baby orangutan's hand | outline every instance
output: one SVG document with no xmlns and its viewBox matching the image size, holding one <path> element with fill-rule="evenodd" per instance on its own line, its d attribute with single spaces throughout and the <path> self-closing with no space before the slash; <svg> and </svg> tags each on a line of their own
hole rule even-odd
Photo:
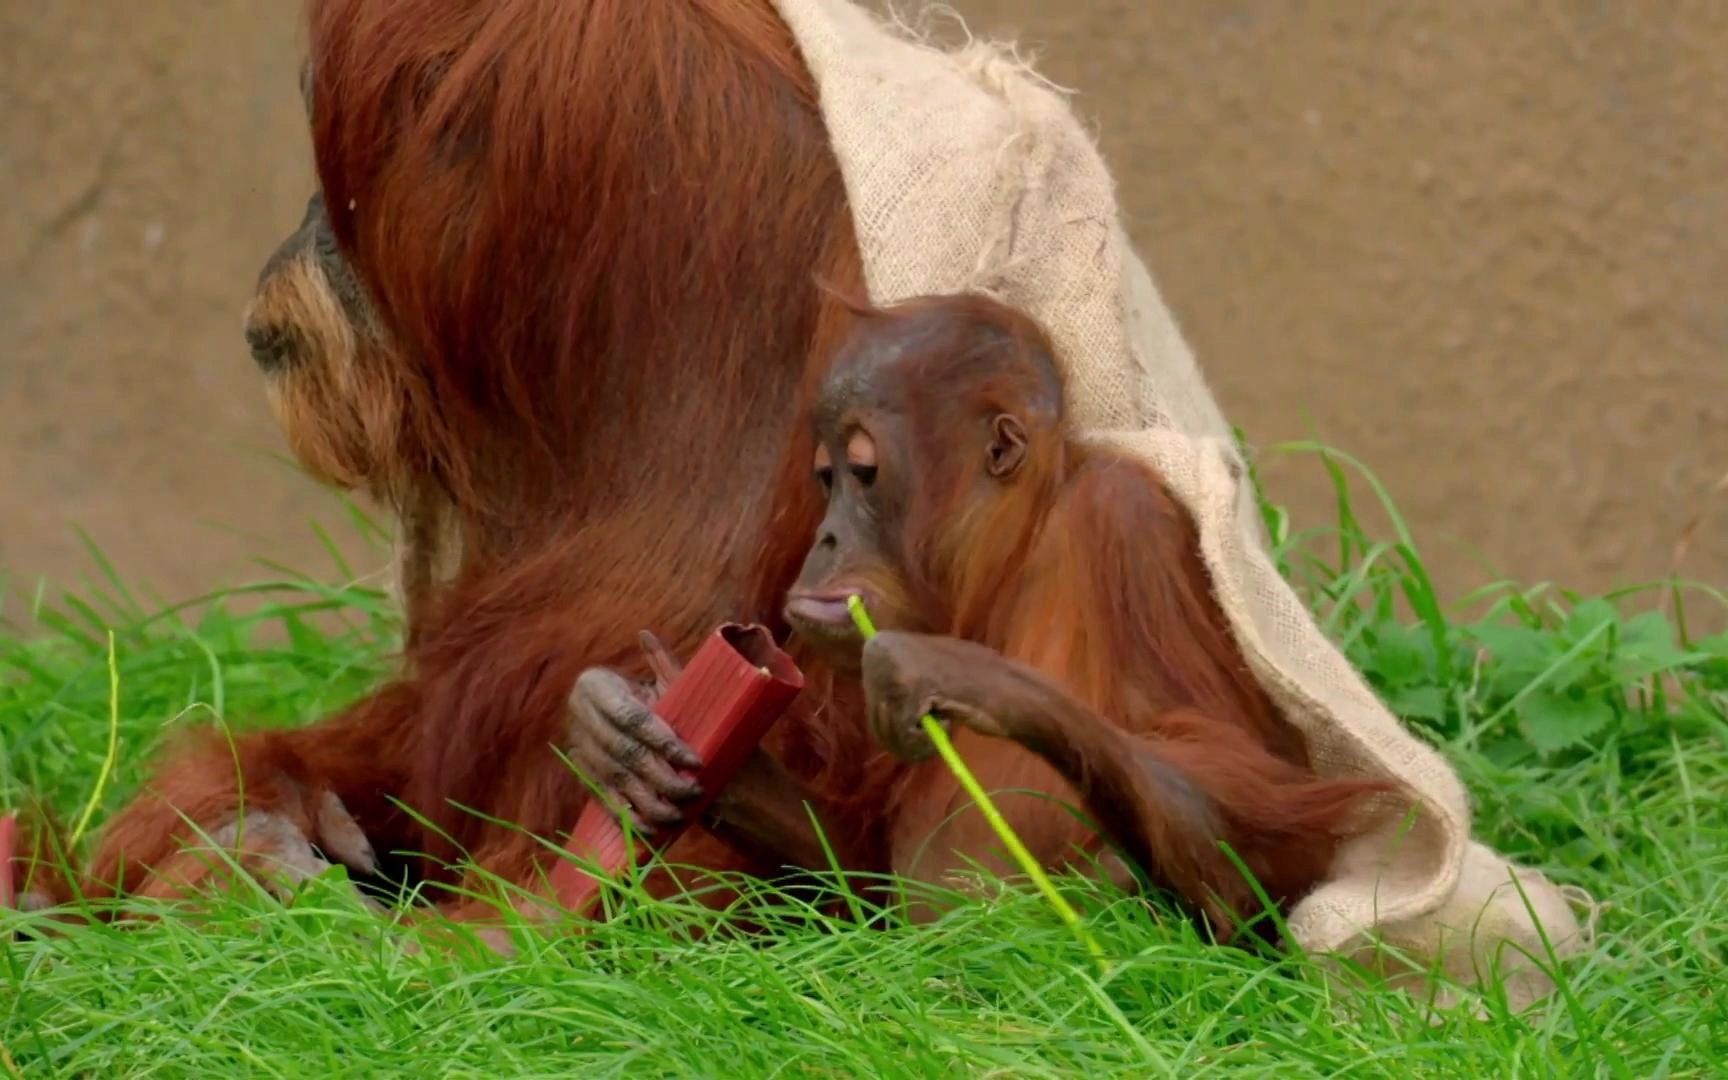
<svg viewBox="0 0 1728 1080">
<path fill-rule="evenodd" d="M 888 751 L 905 760 L 924 760 L 935 750 L 922 721 L 926 713 L 948 728 L 955 722 L 982 734 L 1003 738 L 1007 734 L 991 715 L 991 681 L 1012 676 L 1008 662 L 990 648 L 955 638 L 884 630 L 863 645 L 862 672 L 870 730 Z"/>
<path fill-rule="evenodd" d="M 701 786 L 677 770 L 695 771 L 703 765 L 701 759 L 652 708 L 681 668 L 655 636 L 644 631 L 639 638 L 656 679 L 647 687 L 606 668 L 589 668 L 578 678 L 571 700 L 572 720 L 567 747 L 575 763 L 613 805 L 630 815 L 632 827 L 642 835 L 652 835 L 656 826 L 677 824 L 684 818 L 678 804 L 700 796 Z"/>
</svg>

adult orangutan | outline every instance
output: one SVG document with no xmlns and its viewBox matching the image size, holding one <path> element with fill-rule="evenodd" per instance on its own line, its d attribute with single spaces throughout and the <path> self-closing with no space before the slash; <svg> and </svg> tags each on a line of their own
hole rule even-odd
<svg viewBox="0 0 1728 1080">
<path fill-rule="evenodd" d="M 508 880 L 531 881 L 544 837 L 570 826 L 588 794 L 564 753 L 653 821 L 684 788 L 645 747 L 677 753 L 639 704 L 649 670 L 637 637 L 646 628 L 682 655 L 723 619 L 773 624 L 821 504 L 808 482 L 809 436 L 798 416 L 848 316 L 818 285 L 860 288 L 861 272 L 845 191 L 800 54 L 768 1 L 311 0 L 307 95 L 320 188 L 300 226 L 263 268 L 246 333 L 294 452 L 315 477 L 383 499 L 409 523 L 408 632 L 401 674 L 340 714 L 302 730 L 249 734 L 231 748 L 212 736 L 180 749 L 103 835 L 89 890 L 169 893 L 203 875 L 208 854 L 180 851 L 195 826 L 240 846 L 245 861 L 312 873 L 329 857 L 365 874 L 390 852 L 424 853 L 409 869 L 436 881 L 461 851 Z M 775 760 L 828 790 L 858 791 L 869 742 L 858 711 L 826 709 L 815 692 L 819 722 L 781 724 Z M 446 528 L 457 540 L 454 572 L 433 587 L 427 547 Z M 692 835 L 674 859 L 748 866 L 705 835 Z M 735 787 L 757 789 L 766 758 Z M 392 804 L 398 798 L 429 819 L 428 829 Z"/>
<path fill-rule="evenodd" d="M 723 621 L 759 621 L 786 632 L 779 608 L 824 510 L 808 472 L 817 444 L 803 417 L 855 313 L 833 297 L 864 289 L 849 207 L 808 72 L 768 0 L 591 0 L 557 5 L 536 0 L 312 0 L 307 94 L 321 193 L 261 275 L 246 333 L 296 455 L 316 477 L 385 500 L 408 524 L 407 635 L 401 673 L 346 711 L 306 729 L 249 734 L 233 748 L 212 736 L 179 751 L 105 833 L 87 889 L 161 895 L 200 881 L 209 856 L 182 848 L 199 827 L 254 867 L 313 873 L 334 859 L 367 876 L 399 854 L 408 874 L 449 884 L 458 855 L 532 889 L 550 838 L 574 822 L 588 794 L 565 753 L 649 828 L 677 817 L 691 754 L 652 713 L 652 676 Z M 949 796 L 935 772 L 899 762 L 871 739 L 854 676 L 829 674 L 816 651 L 804 700 L 727 792 L 714 818 L 668 853 L 671 861 L 765 870 L 823 859 L 802 808 L 809 801 L 844 864 L 865 871 L 893 866 L 905 808 Z M 1135 613 L 1176 635 L 1187 618 L 1207 644 L 1179 652 L 1178 684 L 1221 686 L 1229 715 L 1258 723 L 1239 737 L 1295 753 L 1228 641 L 1192 552 L 1164 570 L 1186 599 Z M 432 573 L 435 540 L 457 539 L 449 575 Z M 1065 790 L 1058 774 L 1027 773 L 1054 794 Z M 1176 530 L 1155 551 L 1169 553 L 1193 538 Z M 667 643 L 642 650 L 640 631 Z"/>
</svg>

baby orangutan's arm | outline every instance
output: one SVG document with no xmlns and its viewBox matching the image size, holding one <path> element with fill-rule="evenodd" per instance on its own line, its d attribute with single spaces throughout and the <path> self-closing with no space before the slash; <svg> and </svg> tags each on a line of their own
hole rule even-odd
<svg viewBox="0 0 1728 1080">
<path fill-rule="evenodd" d="M 1152 745 L 1121 730 L 1030 667 L 1007 659 L 985 646 L 950 637 L 884 631 L 864 645 L 863 672 L 872 732 L 893 754 L 911 761 L 926 758 L 935 750 L 921 722 L 926 713 L 944 723 L 958 723 L 981 734 L 1016 742 L 1045 760 L 1070 782 L 1100 826 L 1138 866 L 1215 919 L 1225 914 L 1211 893 L 1219 890 L 1237 899 L 1252 895 L 1216 842 L 1225 835 L 1220 809 L 1189 778 L 1158 755 Z"/>
<path fill-rule="evenodd" d="M 1191 709 L 1171 709 L 1134 725 L 1138 732 L 1102 716 L 1039 671 L 977 644 L 954 638 L 885 631 L 864 645 L 863 674 L 872 731 L 897 756 L 919 760 L 934 751 L 922 724 L 923 715 L 1016 743 L 1042 758 L 1071 784 L 1098 825 L 1157 885 L 1170 889 L 1201 912 L 1217 932 L 1228 933 L 1263 910 L 1258 895 L 1219 842 L 1226 841 L 1275 903 L 1293 900 L 1314 887 L 1329 861 L 1315 855 L 1330 851 L 1352 806 L 1375 786 L 1358 781 L 1323 779 L 1274 756 L 1246 730 Z"/>
</svg>

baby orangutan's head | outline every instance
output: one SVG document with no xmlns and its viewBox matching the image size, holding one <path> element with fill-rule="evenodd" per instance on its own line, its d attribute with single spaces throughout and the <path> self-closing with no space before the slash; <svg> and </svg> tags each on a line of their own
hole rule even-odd
<svg viewBox="0 0 1728 1080">
<path fill-rule="evenodd" d="M 1043 328 L 1020 311 L 984 297 L 956 295 L 915 298 L 878 311 L 858 310 L 861 318 L 836 357 L 817 400 L 812 421 L 817 446 L 811 468 L 828 507 L 787 603 L 786 617 L 802 638 L 844 668 L 862 644 L 847 611 L 847 597 L 857 594 L 882 629 L 951 631 L 1012 576 L 1016 559 L 1051 501 L 1064 469 L 1064 383 Z"/>
</svg>

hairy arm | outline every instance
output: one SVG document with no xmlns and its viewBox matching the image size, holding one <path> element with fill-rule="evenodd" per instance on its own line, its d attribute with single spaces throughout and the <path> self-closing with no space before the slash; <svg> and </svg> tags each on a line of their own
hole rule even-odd
<svg viewBox="0 0 1728 1080">
<path fill-rule="evenodd" d="M 1292 902 L 1323 877 L 1359 801 L 1390 786 L 1367 780 L 1324 779 L 1274 754 L 1245 728 L 1188 707 L 1168 708 L 1130 725 L 1101 713 L 1041 671 L 980 645 L 949 637 L 883 632 L 865 646 L 864 673 L 872 731 L 901 758 L 923 758 L 934 750 L 921 724 L 924 715 L 1018 744 L 1044 760 L 1072 785 L 1098 825 L 1155 884 L 1173 891 L 1224 933 L 1263 911 L 1253 886 L 1219 843 L 1226 842 L 1274 903 Z"/>
<path fill-rule="evenodd" d="M 816 870 L 829 866 L 829 849 L 841 867 L 851 869 L 860 865 L 859 845 L 848 830 L 825 829 L 819 834 L 814 821 L 833 822 L 840 819 L 831 802 L 802 782 L 768 753 L 759 749 L 747 761 L 710 808 L 704 824 L 715 834 L 764 867 Z"/>
<path fill-rule="evenodd" d="M 924 715 L 1017 743 L 1046 761 L 1072 785 L 1100 827 L 1156 883 L 1177 893 L 1215 920 L 1225 913 L 1217 893 L 1234 909 L 1247 887 L 1216 843 L 1225 836 L 1226 822 L 1214 800 L 1152 744 L 1118 727 L 1039 672 L 983 646 L 954 638 L 884 631 L 865 645 L 863 667 L 872 731 L 896 756 L 917 760 L 934 752 L 921 721 Z"/>
<path fill-rule="evenodd" d="M 242 868 L 264 879 L 300 880 L 339 862 L 363 877 L 380 871 L 379 859 L 401 840 L 404 823 L 382 794 L 401 788 L 392 735 L 406 724 L 416 704 L 411 687 L 393 682 L 311 729 L 254 731 L 228 740 L 212 729 L 185 733 L 131 802 L 106 825 L 81 889 L 89 897 L 123 894 L 162 898 L 181 894 L 224 872 L 224 863 L 205 847 L 234 851 Z M 68 893 L 51 897 L 56 903 L 71 898 Z"/>
</svg>

